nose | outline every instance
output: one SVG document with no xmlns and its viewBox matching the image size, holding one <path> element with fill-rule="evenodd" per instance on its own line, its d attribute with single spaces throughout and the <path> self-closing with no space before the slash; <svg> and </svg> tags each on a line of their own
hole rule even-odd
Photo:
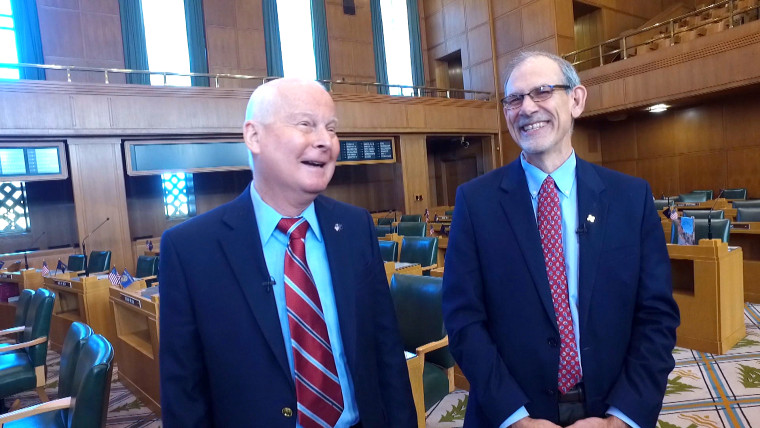
<svg viewBox="0 0 760 428">
<path fill-rule="evenodd" d="M 332 132 L 328 130 L 326 126 L 318 126 L 315 131 L 313 140 L 312 144 L 315 148 L 324 149 L 330 147 L 335 136 Z"/>
<path fill-rule="evenodd" d="M 520 114 L 526 115 L 530 115 L 538 110 L 538 104 L 529 96 L 527 95 L 523 97 L 523 101 L 521 106 L 519 110 Z"/>
</svg>

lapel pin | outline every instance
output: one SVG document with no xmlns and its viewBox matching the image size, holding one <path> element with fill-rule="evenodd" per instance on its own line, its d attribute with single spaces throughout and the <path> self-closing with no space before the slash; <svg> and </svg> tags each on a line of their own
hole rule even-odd
<svg viewBox="0 0 760 428">
<path fill-rule="evenodd" d="M 340 232 L 343 228 L 343 225 L 339 223 L 336 223 L 334 226 L 334 228 L 336 232 Z"/>
<path fill-rule="evenodd" d="M 586 220 L 591 223 L 594 223 L 595 221 L 595 217 L 593 215 L 589 214 Z"/>
</svg>

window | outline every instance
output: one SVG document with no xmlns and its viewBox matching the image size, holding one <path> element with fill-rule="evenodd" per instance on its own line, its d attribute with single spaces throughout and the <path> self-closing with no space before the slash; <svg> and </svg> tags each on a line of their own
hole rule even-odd
<svg viewBox="0 0 760 428">
<path fill-rule="evenodd" d="M 413 86 L 409 28 L 408 23 L 407 0 L 380 0 L 382 18 L 388 81 L 389 84 Z M 414 91 L 410 88 L 405 89 L 390 87 L 390 95 L 399 95 L 412 96 Z"/>
<path fill-rule="evenodd" d="M 0 234 L 23 233 L 30 231 L 30 226 L 25 183 L 20 181 L 0 182 Z"/>
<path fill-rule="evenodd" d="M 142 7 L 145 32 L 145 38 L 149 68 L 151 70 L 184 73 L 190 73 L 190 63 L 188 47 L 185 8 L 183 0 L 142 0 Z M 187 76 L 166 76 L 166 84 L 176 86 L 191 86 L 191 78 Z M 164 85 L 164 75 L 150 74 L 151 85 Z"/>
<path fill-rule="evenodd" d="M 18 63 L 18 55 L 17 51 L 15 29 L 10 0 L 0 0 L 0 62 L 5 63 Z M 19 79 L 19 73 L 18 69 L 4 68 L 0 68 L 0 79 Z"/>
<path fill-rule="evenodd" d="M 277 6 L 278 22 L 279 26 L 284 77 L 298 77 L 310 80 L 315 80 L 317 75 L 316 70 L 316 62 L 314 50 L 313 33 L 311 11 L 311 0 L 277 0 Z"/>
<path fill-rule="evenodd" d="M 161 175 L 163 191 L 165 214 L 167 219 L 184 219 L 195 215 L 195 201 L 193 179 L 193 175 L 189 173 L 176 172 L 178 173 L 165 173 Z"/>
</svg>

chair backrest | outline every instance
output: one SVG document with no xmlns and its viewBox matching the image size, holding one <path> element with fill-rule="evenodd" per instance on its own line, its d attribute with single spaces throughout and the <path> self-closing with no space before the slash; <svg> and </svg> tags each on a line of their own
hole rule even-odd
<svg viewBox="0 0 760 428">
<path fill-rule="evenodd" d="M 442 312 L 442 278 L 414 275 L 394 274 L 391 280 L 390 290 L 404 348 L 406 351 L 413 352 L 422 345 L 439 340 L 446 336 Z M 440 350 L 427 354 L 426 360 L 445 368 L 453 367 L 454 360 L 446 346 Z"/>
<path fill-rule="evenodd" d="M 378 218 L 377 223 L 377 225 L 393 225 L 391 224 L 395 221 L 394 220 L 393 218 L 388 218 L 384 217 L 382 218 Z"/>
<path fill-rule="evenodd" d="M 730 230 L 730 219 L 716 219 L 711 221 L 711 225 L 710 227 L 712 231 L 713 239 L 721 239 L 722 242 L 728 242 Z M 708 239 L 708 219 L 694 219 L 695 237 L 695 243 L 698 243 L 700 239 Z M 671 243 L 678 243 L 678 233 L 674 222 L 671 227 Z"/>
<path fill-rule="evenodd" d="M 732 204 L 733 208 L 760 208 L 760 200 L 741 200 L 737 201 L 733 201 Z"/>
<path fill-rule="evenodd" d="M 80 354 L 81 350 L 89 337 L 93 335 L 93 329 L 86 324 L 79 322 L 73 322 L 70 327 L 63 342 L 62 349 L 60 356 L 60 365 L 58 387 L 58 398 L 67 397 L 72 395 L 72 384 L 74 377 L 76 367 Z"/>
<path fill-rule="evenodd" d="M 683 210 L 682 212 L 684 217 L 693 217 L 696 219 L 707 219 L 709 215 L 710 219 L 721 219 L 725 218 L 723 210 Z"/>
<path fill-rule="evenodd" d="M 89 273 L 102 272 L 110 270 L 111 251 L 92 251 L 90 254 L 88 264 L 87 263 L 88 269 Z"/>
<path fill-rule="evenodd" d="M 400 222 L 421 222 L 422 220 L 422 215 L 418 214 L 405 214 L 407 215 L 402 215 L 400 219 Z"/>
<path fill-rule="evenodd" d="M 105 425 L 113 366 L 113 359 L 114 353 L 112 345 L 102 335 L 96 334 L 88 338 L 80 352 L 71 386 L 73 406 L 68 413 L 67 427 L 101 427 Z"/>
<path fill-rule="evenodd" d="M 438 237 L 415 237 L 405 236 L 402 242 L 399 260 L 400 262 L 417 263 L 423 266 L 429 266 L 437 263 L 438 241 Z"/>
<path fill-rule="evenodd" d="M 68 257 L 67 269 L 70 271 L 81 271 L 85 270 L 85 256 L 82 254 L 73 254 Z"/>
<path fill-rule="evenodd" d="M 661 211 L 667 207 L 673 204 L 674 202 L 673 200 L 663 199 L 659 199 L 654 201 L 654 205 L 657 211 Z"/>
<path fill-rule="evenodd" d="M 377 237 L 384 237 L 384 236 L 393 232 L 393 227 L 390 225 L 376 225 L 375 228 Z"/>
<path fill-rule="evenodd" d="M 723 189 L 723 197 L 727 199 L 740 200 L 745 200 L 747 196 L 747 188 L 738 188 L 734 189 Z"/>
<path fill-rule="evenodd" d="M 699 190 L 694 190 L 690 193 L 696 193 L 701 192 L 706 194 L 707 196 L 707 200 L 712 200 L 714 195 L 713 190 L 705 189 L 697 189 Z"/>
<path fill-rule="evenodd" d="M 29 304 L 31 300 L 35 293 L 34 290 L 29 289 L 25 289 L 20 292 L 19 298 L 17 302 L 16 309 L 13 326 L 16 327 L 24 326 L 26 319 L 26 315 L 28 311 Z"/>
<path fill-rule="evenodd" d="M 158 273 L 158 256 L 139 255 L 137 261 L 135 278 L 141 278 L 157 275 Z"/>
<path fill-rule="evenodd" d="M 692 193 L 680 194 L 678 200 L 681 202 L 705 202 L 709 199 L 707 193 L 703 192 L 690 192 Z"/>
<path fill-rule="evenodd" d="M 399 222 L 397 226 L 397 234 L 404 236 L 413 236 L 422 237 L 426 236 L 426 223 L 420 222 Z"/>
<path fill-rule="evenodd" d="M 736 219 L 737 222 L 760 222 L 760 208 L 737 208 L 737 212 Z"/>
<path fill-rule="evenodd" d="M 55 298 L 55 294 L 48 290 L 40 287 L 36 291 L 29 304 L 21 340 L 25 342 L 29 341 L 45 336 L 49 337 L 51 319 Z M 28 355 L 33 366 L 36 367 L 44 365 L 46 361 L 48 342 L 46 342 L 26 348 L 24 348 Z"/>
<path fill-rule="evenodd" d="M 446 210 L 444 213 L 445 216 L 453 216 L 454 210 Z"/>
<path fill-rule="evenodd" d="M 396 241 L 378 241 L 381 255 L 383 261 L 390 262 L 395 262 L 398 258 L 398 246 Z"/>
</svg>

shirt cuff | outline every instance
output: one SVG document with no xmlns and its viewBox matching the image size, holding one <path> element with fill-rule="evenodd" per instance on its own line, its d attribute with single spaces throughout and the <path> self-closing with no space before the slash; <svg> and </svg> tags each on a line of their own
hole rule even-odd
<svg viewBox="0 0 760 428">
<path fill-rule="evenodd" d="M 616 417 L 620 419 L 632 428 L 640 428 L 638 424 L 637 424 L 629 418 L 622 412 L 614 406 L 612 406 L 607 410 L 606 414 Z"/>
<path fill-rule="evenodd" d="M 529 416 L 529 414 L 524 406 L 516 411 L 499 426 L 499 428 L 506 428 L 512 425 L 522 419 Z"/>
</svg>

